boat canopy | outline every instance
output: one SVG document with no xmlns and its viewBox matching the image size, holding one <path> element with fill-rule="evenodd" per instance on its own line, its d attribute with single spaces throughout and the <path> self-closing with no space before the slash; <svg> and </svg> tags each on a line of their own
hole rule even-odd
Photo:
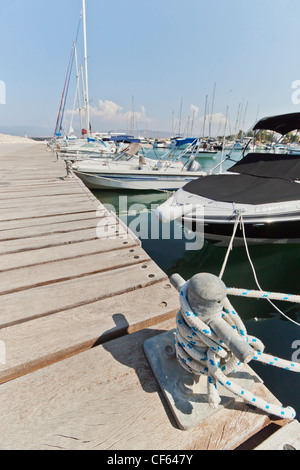
<svg viewBox="0 0 300 470">
<path fill-rule="evenodd" d="M 291 181 L 300 180 L 300 156 L 298 155 L 277 154 L 265 153 L 250 153 L 229 169 L 228 171 L 241 174 L 245 174 L 255 176 L 266 178 L 277 178 Z"/>
<path fill-rule="evenodd" d="M 198 138 L 187 138 L 183 139 L 177 139 L 176 142 L 176 146 L 178 147 L 189 144 L 193 144 L 196 143 L 197 139 Z"/>
<path fill-rule="evenodd" d="M 118 136 L 112 136 L 110 140 L 114 142 L 132 143 L 139 143 L 140 141 L 140 139 L 137 139 L 132 136 L 126 135 L 120 135 Z"/>
<path fill-rule="evenodd" d="M 296 155 L 261 153 L 250 153 L 229 169 L 228 172 L 237 174 L 215 175 L 209 175 L 187 184 L 184 188 L 184 190 L 200 196 L 218 201 L 257 205 L 270 203 L 291 201 L 300 199 L 300 184 L 294 181 L 300 179 L 300 157 Z"/>
<path fill-rule="evenodd" d="M 231 174 L 221 175 L 213 175 L 205 176 L 191 182 L 184 186 L 184 191 L 216 201 L 226 202 L 240 204 L 249 204 L 253 205 L 268 204 L 279 202 L 295 201 L 300 199 L 300 184 L 282 179 L 269 178 L 265 178 L 243 174 L 237 175 Z"/>
<path fill-rule="evenodd" d="M 286 114 L 263 118 L 258 122 L 254 126 L 253 130 L 268 130 L 276 132 L 282 135 L 284 135 L 292 131 L 300 128 L 300 113 L 289 113 L 291 114 Z"/>
</svg>

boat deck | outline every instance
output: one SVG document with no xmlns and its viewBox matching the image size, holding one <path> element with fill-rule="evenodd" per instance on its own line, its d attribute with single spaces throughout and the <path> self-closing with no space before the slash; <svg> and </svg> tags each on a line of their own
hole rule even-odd
<svg viewBox="0 0 300 470">
<path fill-rule="evenodd" d="M 133 234 L 93 196 L 78 178 L 64 179 L 67 167 L 41 144 L 21 146 L 0 147 L 0 377 L 1 449 L 56 450 L 187 450 L 253 448 L 287 423 L 280 420 L 273 420 L 238 401 L 235 406 L 220 410 L 194 430 L 182 431 L 178 428 L 143 351 L 144 340 L 174 328 L 174 318 L 179 305 L 178 295 L 166 275 L 149 257 Z M 257 383 L 255 392 L 272 401 L 276 400 L 262 383 Z M 283 439 L 292 443 L 294 431 Z M 253 444 L 250 438 L 258 433 Z M 97 232 L 100 223 L 102 230 Z"/>
</svg>

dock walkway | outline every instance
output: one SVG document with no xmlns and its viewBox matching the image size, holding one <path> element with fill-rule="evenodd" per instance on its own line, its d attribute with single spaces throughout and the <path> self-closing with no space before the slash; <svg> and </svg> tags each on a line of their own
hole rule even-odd
<svg viewBox="0 0 300 470">
<path fill-rule="evenodd" d="M 65 162 L 58 162 L 52 152 L 47 151 L 43 143 L 18 147 L 0 147 L 0 403 L 1 420 L 0 449 L 41 450 L 57 449 L 80 450 L 172 450 L 237 449 L 262 429 L 266 437 L 286 423 L 275 421 L 237 401 L 236 407 L 219 410 L 216 419 L 206 420 L 197 429 L 182 432 L 176 425 L 143 351 L 143 344 L 146 339 L 175 327 L 174 317 L 179 305 L 178 295 L 166 275 L 149 257 L 133 234 L 95 198 L 78 178 L 66 179 Z M 273 401 L 272 394 L 261 384 L 257 384 L 257 393 Z"/>
</svg>

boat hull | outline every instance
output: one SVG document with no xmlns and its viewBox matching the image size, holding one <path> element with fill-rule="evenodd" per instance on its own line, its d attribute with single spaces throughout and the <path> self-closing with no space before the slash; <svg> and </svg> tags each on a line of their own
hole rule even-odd
<svg viewBox="0 0 300 470">
<path fill-rule="evenodd" d="M 245 232 L 247 244 L 251 245 L 262 244 L 296 244 L 300 243 L 300 215 L 298 220 L 284 220 L 268 222 L 257 221 L 248 223 L 244 221 Z M 207 240 L 219 246 L 228 246 L 233 234 L 234 220 L 231 222 L 226 221 L 217 223 L 212 223 L 205 221 L 193 221 L 192 219 L 183 217 L 182 222 L 183 226 L 188 227 L 190 231 L 199 232 Z M 234 243 L 235 246 L 244 245 L 243 231 L 239 224 L 237 228 Z"/>
<path fill-rule="evenodd" d="M 165 175 L 157 177 L 157 176 L 149 174 L 133 175 L 127 175 L 114 173 L 112 174 L 97 174 L 85 173 L 74 170 L 74 172 L 84 183 L 89 189 L 112 190 L 120 189 L 123 190 L 137 190 L 141 191 L 162 190 L 172 191 L 179 189 L 186 184 L 194 179 L 197 179 L 199 176 L 191 174 L 185 176 Z"/>
</svg>

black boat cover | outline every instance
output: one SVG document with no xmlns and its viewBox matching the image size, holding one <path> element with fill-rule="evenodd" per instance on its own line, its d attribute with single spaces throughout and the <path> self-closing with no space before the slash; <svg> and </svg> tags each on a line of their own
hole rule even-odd
<svg viewBox="0 0 300 470">
<path fill-rule="evenodd" d="M 256 176 L 271 178 L 278 178 L 292 181 L 300 179 L 300 155 L 275 154 L 265 153 L 250 153 L 228 170 L 228 171 Z"/>
<path fill-rule="evenodd" d="M 230 172 L 237 173 L 237 175 L 232 174 L 210 175 L 192 181 L 184 187 L 184 191 L 216 201 L 254 205 L 275 203 L 300 200 L 300 183 L 295 182 L 295 180 L 300 180 L 300 156 L 296 155 L 261 153 L 250 153 L 228 170 Z M 259 129 L 273 130 L 283 135 L 295 129 L 300 129 L 300 113 L 292 113 L 262 119 L 254 126 L 254 130 Z"/>
<path fill-rule="evenodd" d="M 267 130 L 272 130 L 283 135 L 287 134 L 287 133 L 300 128 L 300 113 L 290 113 L 288 114 L 280 115 L 271 117 L 267 117 L 262 119 L 254 126 L 254 130 L 258 129 Z"/>
<path fill-rule="evenodd" d="M 187 192 L 217 201 L 245 204 L 250 204 L 255 205 L 300 200 L 300 183 L 291 182 L 284 179 L 266 178 L 244 174 L 236 175 L 229 175 L 222 174 L 220 175 L 212 175 L 201 177 L 185 185 L 183 189 Z"/>
</svg>

